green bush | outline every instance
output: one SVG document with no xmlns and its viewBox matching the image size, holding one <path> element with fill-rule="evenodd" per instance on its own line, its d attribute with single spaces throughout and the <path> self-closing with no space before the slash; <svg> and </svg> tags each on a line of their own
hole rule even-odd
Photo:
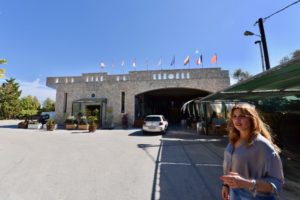
<svg viewBox="0 0 300 200">
<path fill-rule="evenodd" d="M 95 125 L 97 120 L 97 117 L 95 116 L 89 116 L 88 119 L 88 123 L 91 125 Z"/>
<path fill-rule="evenodd" d="M 46 125 L 54 125 L 55 123 L 56 122 L 52 119 L 48 119 L 46 123 Z"/>
<path fill-rule="evenodd" d="M 77 124 L 77 121 L 74 116 L 70 116 L 72 117 L 68 117 L 65 121 L 65 124 Z"/>
</svg>

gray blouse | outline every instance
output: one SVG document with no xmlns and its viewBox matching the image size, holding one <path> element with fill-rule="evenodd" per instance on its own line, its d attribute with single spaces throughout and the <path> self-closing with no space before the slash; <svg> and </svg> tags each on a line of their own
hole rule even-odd
<svg viewBox="0 0 300 200">
<path fill-rule="evenodd" d="M 225 150 L 224 155 L 223 169 L 225 175 L 232 171 L 239 173 L 243 177 L 247 179 L 262 179 L 270 183 L 278 193 L 281 191 L 284 180 L 282 164 L 280 157 L 271 144 L 265 137 L 260 134 L 259 133 L 250 146 L 246 144 L 242 144 L 235 149 L 231 143 L 228 144 Z"/>
</svg>

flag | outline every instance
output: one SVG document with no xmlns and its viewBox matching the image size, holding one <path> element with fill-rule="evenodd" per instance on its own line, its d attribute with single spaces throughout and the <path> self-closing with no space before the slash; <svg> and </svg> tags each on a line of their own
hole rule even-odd
<svg viewBox="0 0 300 200">
<path fill-rule="evenodd" d="M 175 66 L 175 56 L 174 56 L 170 64 L 170 66 L 174 66 L 173 65 Z"/>
<path fill-rule="evenodd" d="M 184 61 L 184 65 L 187 65 L 188 64 L 190 60 L 190 56 L 187 56 Z"/>
<path fill-rule="evenodd" d="M 121 62 L 121 67 L 124 67 L 125 65 L 125 61 L 123 59 Z"/>
<path fill-rule="evenodd" d="M 158 62 L 158 66 L 161 66 L 162 64 L 162 58 L 160 58 Z"/>
<path fill-rule="evenodd" d="M 136 59 L 134 57 L 132 64 L 132 65 L 135 69 L 136 65 Z"/>
<path fill-rule="evenodd" d="M 111 64 L 113 70 L 115 67 L 114 60 L 112 60 L 112 66 Z"/>
<path fill-rule="evenodd" d="M 202 55 L 201 55 L 197 58 L 196 63 L 196 65 L 198 65 L 202 64 Z"/>
<path fill-rule="evenodd" d="M 100 66 L 102 69 L 105 67 L 105 63 L 103 62 L 102 63 L 101 61 Z"/>
<path fill-rule="evenodd" d="M 211 60 L 212 64 L 216 64 L 217 62 L 217 54 L 213 55 L 213 56 Z"/>
</svg>

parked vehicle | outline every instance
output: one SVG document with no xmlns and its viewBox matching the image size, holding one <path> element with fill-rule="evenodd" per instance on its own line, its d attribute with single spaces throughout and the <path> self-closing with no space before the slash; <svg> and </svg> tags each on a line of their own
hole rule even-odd
<svg viewBox="0 0 300 200">
<path fill-rule="evenodd" d="M 144 119 L 144 123 L 142 129 L 143 133 L 152 132 L 159 132 L 163 134 L 165 134 L 168 128 L 168 122 L 164 117 L 163 115 L 149 115 Z"/>
<path fill-rule="evenodd" d="M 38 121 L 40 123 L 43 125 L 46 124 L 47 120 L 50 118 L 49 114 L 43 114 L 45 115 L 40 115 Z"/>
</svg>

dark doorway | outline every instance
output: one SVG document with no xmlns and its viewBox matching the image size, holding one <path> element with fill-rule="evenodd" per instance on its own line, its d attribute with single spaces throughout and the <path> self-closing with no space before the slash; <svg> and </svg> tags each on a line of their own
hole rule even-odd
<svg viewBox="0 0 300 200">
<path fill-rule="evenodd" d="M 210 93 L 205 91 L 195 89 L 179 88 L 170 88 L 164 89 L 155 90 L 147 92 L 140 94 L 135 97 L 135 119 L 143 119 L 146 115 L 153 114 L 161 114 L 165 116 L 171 124 L 175 124 L 180 123 L 180 121 L 183 117 L 180 110 L 183 104 L 187 101 L 199 97 L 206 96 Z"/>
<path fill-rule="evenodd" d="M 97 118 L 98 129 L 99 128 L 103 127 L 102 126 L 102 122 L 101 118 L 102 120 L 101 111 L 101 106 L 99 105 L 86 105 L 86 115 L 87 117 L 93 115 L 91 116 L 96 116 Z"/>
</svg>

